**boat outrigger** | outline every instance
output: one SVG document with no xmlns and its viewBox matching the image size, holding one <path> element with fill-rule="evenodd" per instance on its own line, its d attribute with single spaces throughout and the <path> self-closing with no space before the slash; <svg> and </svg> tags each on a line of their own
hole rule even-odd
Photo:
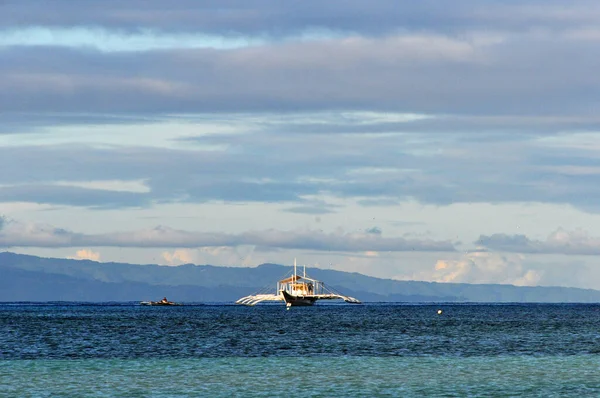
<svg viewBox="0 0 600 398">
<path fill-rule="evenodd" d="M 278 281 L 275 294 L 269 293 L 251 295 L 240 298 L 236 303 L 249 306 L 253 306 L 261 302 L 270 301 L 284 301 L 287 307 L 296 306 L 308 306 L 312 305 L 318 300 L 322 300 L 341 299 L 348 303 L 355 304 L 363 304 L 357 299 L 352 297 L 339 294 L 331 288 L 326 286 L 323 282 L 311 278 L 306 275 L 306 268 L 304 265 L 304 271 L 302 276 L 298 275 L 296 261 L 294 261 L 294 268 L 293 275 L 287 278 Z"/>
</svg>

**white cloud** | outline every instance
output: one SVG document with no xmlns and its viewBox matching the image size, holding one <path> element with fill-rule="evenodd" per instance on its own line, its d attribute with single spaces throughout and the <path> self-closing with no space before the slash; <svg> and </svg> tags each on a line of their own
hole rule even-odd
<svg viewBox="0 0 600 398">
<path fill-rule="evenodd" d="M 539 270 L 529 269 L 523 263 L 524 257 L 516 254 L 506 254 L 483 252 L 474 252 L 463 255 L 459 260 L 438 260 L 433 269 L 419 272 L 409 276 L 402 276 L 396 279 L 411 280 L 419 280 L 452 283 L 475 283 L 479 284 L 492 283 L 510 284 L 522 286 L 536 286 L 541 280 L 544 274 Z"/>
<path fill-rule="evenodd" d="M 99 261 L 100 259 L 100 254 L 99 252 L 95 252 L 89 249 L 83 249 L 76 251 L 75 257 L 68 257 L 66 258 L 82 260 L 83 259 L 95 261 Z"/>
<path fill-rule="evenodd" d="M 26 27 L 24 28 L 0 30 L 0 45 L 7 46 L 62 46 L 86 48 L 93 48 L 103 52 L 136 51 L 144 51 L 160 49 L 185 48 L 205 48 L 228 49 L 245 47 L 255 45 L 264 44 L 265 40 L 260 38 L 236 37 L 190 33 L 169 34 L 164 32 L 160 33 L 149 30 L 138 32 L 120 32 L 102 28 L 54 28 Z"/>
<path fill-rule="evenodd" d="M 170 265 L 178 265 L 185 264 L 194 263 L 195 256 L 192 250 L 184 249 L 178 249 L 171 252 L 166 251 L 161 254 L 162 258 Z"/>
<path fill-rule="evenodd" d="M 269 252 L 265 253 L 260 253 L 256 251 L 256 247 L 251 245 L 241 245 L 234 247 L 221 246 L 217 247 L 204 247 L 198 250 L 198 257 L 200 262 L 207 264 L 225 264 L 231 266 L 249 266 L 269 262 L 270 257 Z"/>
<path fill-rule="evenodd" d="M 527 270 L 524 275 L 514 280 L 513 284 L 519 286 L 533 286 L 537 285 L 540 281 L 542 277 L 542 276 L 539 271 L 531 270 Z"/>
</svg>

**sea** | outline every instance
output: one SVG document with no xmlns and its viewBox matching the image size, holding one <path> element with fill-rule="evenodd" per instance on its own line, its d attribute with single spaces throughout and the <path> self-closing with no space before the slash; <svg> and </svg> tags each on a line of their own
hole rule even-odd
<svg viewBox="0 0 600 398">
<path fill-rule="evenodd" d="M 512 397 L 600 397 L 600 304 L 460 304 L 368 303 L 361 305 L 319 303 L 311 307 L 293 307 L 271 304 L 246 307 L 223 303 L 201 303 L 170 307 L 150 307 L 132 303 L 0 303 L 0 397 Z"/>
</svg>

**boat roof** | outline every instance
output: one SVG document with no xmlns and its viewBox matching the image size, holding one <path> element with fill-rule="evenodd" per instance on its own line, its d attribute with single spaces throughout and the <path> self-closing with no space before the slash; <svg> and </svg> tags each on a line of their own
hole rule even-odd
<svg viewBox="0 0 600 398">
<path fill-rule="evenodd" d="M 279 283 L 286 284 L 284 283 L 296 282 L 300 280 L 303 280 L 313 282 L 320 282 L 315 279 L 310 278 L 301 276 L 299 275 L 293 275 L 290 277 L 286 278 L 279 281 Z"/>
<path fill-rule="evenodd" d="M 293 276 L 283 279 L 278 282 L 283 283 L 285 283 L 294 282 L 300 279 L 302 279 L 302 277 L 298 275 L 293 275 Z"/>
</svg>

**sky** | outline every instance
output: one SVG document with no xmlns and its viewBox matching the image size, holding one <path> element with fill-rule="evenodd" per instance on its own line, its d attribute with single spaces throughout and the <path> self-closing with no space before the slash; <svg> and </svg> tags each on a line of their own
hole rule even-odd
<svg viewBox="0 0 600 398">
<path fill-rule="evenodd" d="M 300 264 L 401 280 L 579 287 L 600 289 L 600 27 L 600 3 L 593 1 L 528 0 L 524 1 L 341 1 L 151 0 L 135 1 L 0 1 L 0 250 L 41 256 L 175 266 L 186 263 L 252 267 L 263 263 Z"/>
</svg>

